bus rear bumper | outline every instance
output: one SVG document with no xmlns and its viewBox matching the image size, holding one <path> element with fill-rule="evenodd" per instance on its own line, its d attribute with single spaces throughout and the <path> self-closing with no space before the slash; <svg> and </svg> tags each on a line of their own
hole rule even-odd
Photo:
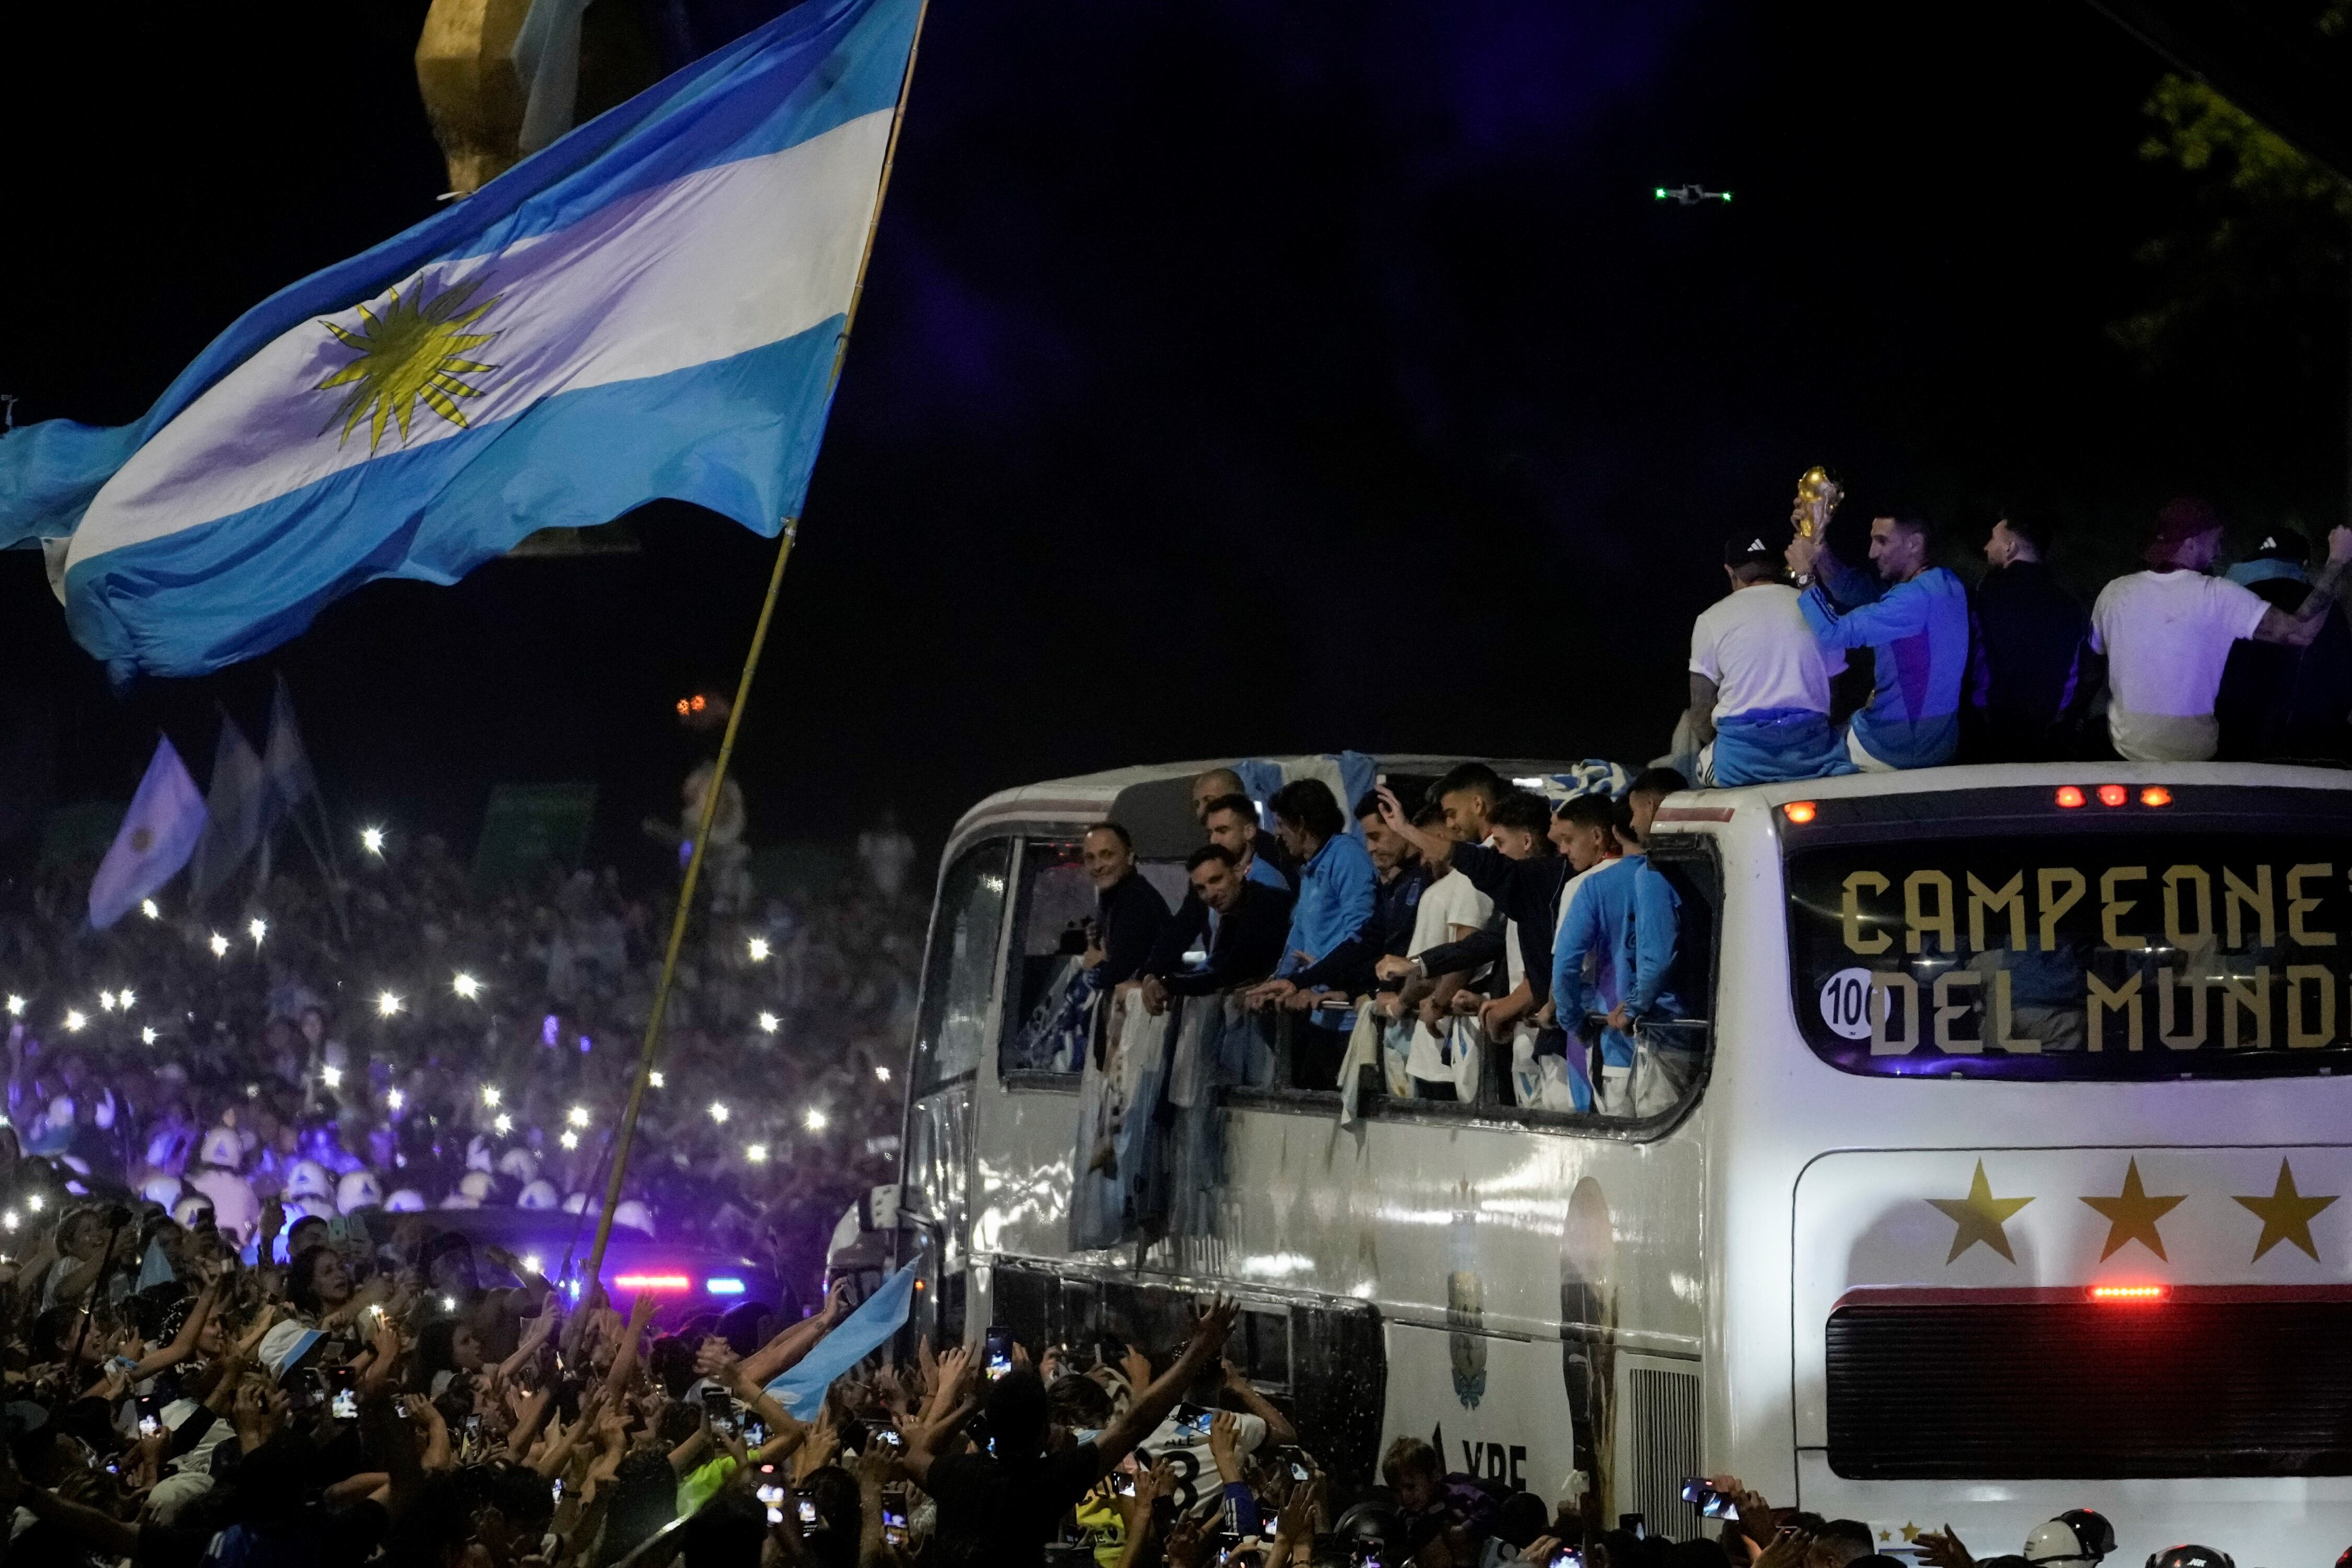
<svg viewBox="0 0 2352 1568">
<path fill-rule="evenodd" d="M 1916 1552 L 1911 1541 L 1919 1531 L 1952 1529 L 1978 1560 L 2017 1552 L 2033 1526 L 2070 1508 L 2093 1508 L 2107 1516 L 2119 1542 L 2109 1568 L 2134 1568 L 2168 1546 L 2194 1542 L 2229 1553 L 2240 1568 L 2289 1568 L 2290 1564 L 2331 1563 L 2352 1542 L 2352 1478 L 2199 1478 L 2150 1479 L 1864 1481 L 1838 1477 L 1830 1470 L 1823 1449 L 1799 1450 L 1797 1505 L 1832 1519 L 1856 1519 L 1871 1524 L 1880 1551 L 1906 1558 Z"/>
</svg>

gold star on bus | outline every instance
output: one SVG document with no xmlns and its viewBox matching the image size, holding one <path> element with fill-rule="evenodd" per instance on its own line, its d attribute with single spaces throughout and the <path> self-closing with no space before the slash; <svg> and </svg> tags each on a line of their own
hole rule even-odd
<svg viewBox="0 0 2352 1568">
<path fill-rule="evenodd" d="M 1925 1200 L 1956 1222 L 1956 1234 L 1947 1261 L 1948 1265 L 1980 1242 L 2014 1265 L 2016 1260 L 2004 1230 L 2005 1221 L 2033 1201 L 2032 1197 L 2001 1198 L 1993 1197 L 1981 1159 L 1977 1163 L 1969 1194 L 1965 1198 Z"/>
<path fill-rule="evenodd" d="M 2288 1162 L 2283 1158 L 2274 1191 L 2266 1197 L 2235 1196 L 2235 1201 L 2262 1218 L 2263 1227 L 2252 1260 L 2257 1261 L 2282 1241 L 2291 1242 L 2316 1262 L 2319 1258 L 2310 1232 L 2310 1220 L 2337 1201 L 2337 1195 L 2305 1197 L 2298 1192 Z"/>
<path fill-rule="evenodd" d="M 2168 1261 L 2157 1222 L 2184 1200 L 2186 1195 L 2151 1195 L 2146 1193 L 2135 1157 L 2129 1162 L 2121 1194 L 2114 1197 L 2083 1195 L 2080 1200 L 2109 1221 L 2109 1232 L 2101 1255 L 2102 1262 L 2132 1241 L 2141 1242 L 2161 1260 Z"/>
<path fill-rule="evenodd" d="M 373 454 L 389 423 L 397 423 L 403 445 L 408 441 L 415 407 L 420 401 L 448 422 L 464 428 L 468 424 L 458 399 L 480 396 L 483 389 L 460 378 L 493 373 L 498 367 L 464 357 L 500 334 L 465 331 L 499 301 L 495 298 L 465 309 L 480 280 L 472 279 L 427 297 L 421 281 L 404 302 L 395 288 L 381 316 L 360 305 L 361 330 L 355 332 L 329 320 L 320 323 L 339 341 L 359 355 L 314 386 L 313 391 L 350 385 L 335 411 L 343 417 L 341 439 L 345 441 L 362 418 L 370 418 L 370 450 Z"/>
</svg>

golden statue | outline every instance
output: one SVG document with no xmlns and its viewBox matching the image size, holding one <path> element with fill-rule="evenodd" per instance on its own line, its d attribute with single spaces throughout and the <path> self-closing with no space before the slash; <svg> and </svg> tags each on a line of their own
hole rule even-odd
<svg viewBox="0 0 2352 1568">
<path fill-rule="evenodd" d="M 1831 519 L 1844 494 L 1842 487 L 1824 467 L 1817 465 L 1808 468 L 1800 479 L 1791 514 L 1791 521 L 1799 536 L 1810 539 L 1824 538 Z"/>
</svg>

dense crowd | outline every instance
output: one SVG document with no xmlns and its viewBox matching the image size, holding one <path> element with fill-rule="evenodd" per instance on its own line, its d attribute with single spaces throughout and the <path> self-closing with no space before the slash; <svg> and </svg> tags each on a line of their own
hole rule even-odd
<svg viewBox="0 0 2352 1568">
<path fill-rule="evenodd" d="M 144 910 L 96 932 L 81 918 L 89 866 L 53 866 L 0 919 L 0 990 L 7 995 L 8 1114 L 26 1152 L 57 1159 L 79 1188 L 145 1196 L 186 1224 L 199 1208 L 243 1241 L 268 1205 L 323 1219 L 349 1211 L 512 1205 L 594 1213 L 646 1025 L 675 890 L 634 897 L 613 871 L 551 874 L 531 886 L 481 891 L 437 838 L 370 837 L 371 847 L 338 878 L 281 868 L 240 908 Z M 901 1098 L 894 1079 L 911 1021 L 925 908 L 905 876 L 911 847 L 895 831 L 869 837 L 866 863 L 794 891 L 698 908 L 668 1004 L 656 1078 L 643 1108 L 620 1218 L 657 1237 L 751 1256 L 803 1292 L 818 1280 L 827 1233 L 861 1190 L 892 1173 Z"/>
</svg>

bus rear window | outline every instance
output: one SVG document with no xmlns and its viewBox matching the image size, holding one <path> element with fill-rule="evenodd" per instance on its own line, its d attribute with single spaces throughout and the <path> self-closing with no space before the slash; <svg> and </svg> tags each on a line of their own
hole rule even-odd
<svg viewBox="0 0 2352 1568">
<path fill-rule="evenodd" d="M 1789 861 L 1791 968 L 1797 1020 L 1813 1051 L 1838 1068 L 1856 1074 L 2046 1079 L 2174 1078 L 2334 1071 L 2352 1062 L 2352 836 L 2214 832 L 1897 841 L 1801 849 Z"/>
</svg>

